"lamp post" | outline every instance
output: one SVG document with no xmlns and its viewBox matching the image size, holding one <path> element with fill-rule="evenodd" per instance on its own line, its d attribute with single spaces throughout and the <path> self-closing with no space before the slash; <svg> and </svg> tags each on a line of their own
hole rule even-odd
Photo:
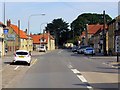
<svg viewBox="0 0 120 90">
<path fill-rule="evenodd" d="M 4 4 L 4 25 L 5 23 L 5 14 L 6 16 L 5 9 L 6 11 L 5 6 L 5 1 Z"/>
<path fill-rule="evenodd" d="M 43 13 L 41 14 L 33 14 L 28 17 L 28 31 L 27 32 L 29 38 L 30 26 L 30 18 L 34 16 L 43 16 L 47 15 Z M 29 43 L 30 37 L 27 43 L 28 47 L 29 46 Z M 26 49 L 28 50 L 29 48 Z"/>
<path fill-rule="evenodd" d="M 33 16 L 45 16 L 47 14 L 42 13 L 44 14 L 33 14 L 29 16 L 28 21 L 28 32 L 27 32 L 29 36 L 30 26 L 30 18 Z"/>
<path fill-rule="evenodd" d="M 88 24 L 86 24 L 85 35 L 85 39 L 86 43 L 85 43 L 87 47 L 88 43 Z"/>
</svg>

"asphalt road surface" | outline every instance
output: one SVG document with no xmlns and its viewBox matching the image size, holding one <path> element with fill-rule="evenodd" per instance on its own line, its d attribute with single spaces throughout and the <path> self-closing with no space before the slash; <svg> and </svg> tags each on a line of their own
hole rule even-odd
<svg viewBox="0 0 120 90">
<path fill-rule="evenodd" d="M 88 90 L 98 90 L 96 89 L 103 90 L 107 89 L 114 90 L 119 90 L 118 87 L 119 89 L 118 80 L 119 82 L 118 73 L 119 73 L 117 68 L 112 67 L 108 65 L 104 64 L 107 60 L 108 59 L 103 60 L 99 59 L 91 59 L 87 56 L 82 55 L 74 53 L 73 53 L 69 50 L 65 50 L 59 49 L 43 55 L 35 55 L 33 56 L 35 59 L 33 63 L 35 63 L 34 64 L 28 67 L 29 66 L 26 66 L 27 68 L 25 72 L 21 73 L 22 75 L 23 76 L 19 77 L 15 80 L 14 79 L 14 83 L 10 82 L 12 83 L 6 87 L 9 88 L 82 88 Z"/>
</svg>

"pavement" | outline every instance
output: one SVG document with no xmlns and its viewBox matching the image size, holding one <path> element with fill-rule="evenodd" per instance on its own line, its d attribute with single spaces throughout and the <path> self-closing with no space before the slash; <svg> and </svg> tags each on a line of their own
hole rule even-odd
<svg viewBox="0 0 120 90">
<path fill-rule="evenodd" d="M 119 60 L 117 62 L 117 56 L 105 56 L 101 54 L 96 55 L 94 56 L 95 55 L 91 56 L 88 56 L 89 59 L 97 59 L 101 60 L 99 59 L 104 60 L 107 62 L 104 64 L 110 65 L 114 67 L 114 66 L 118 68 L 119 70 L 120 66 L 120 57 L 119 55 Z"/>
</svg>

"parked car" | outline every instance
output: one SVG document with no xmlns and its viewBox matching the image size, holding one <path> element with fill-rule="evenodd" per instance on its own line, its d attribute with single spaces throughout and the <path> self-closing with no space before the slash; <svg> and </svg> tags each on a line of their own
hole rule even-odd
<svg viewBox="0 0 120 90">
<path fill-rule="evenodd" d="M 40 46 L 39 48 L 38 46 L 38 51 L 41 52 L 46 52 L 46 47 L 44 46 Z"/>
<path fill-rule="evenodd" d="M 77 52 L 78 46 L 74 46 L 73 48 L 72 46 L 72 52 Z"/>
<path fill-rule="evenodd" d="M 84 49 L 90 46 L 81 46 L 77 51 L 78 54 L 84 54 Z"/>
<path fill-rule="evenodd" d="M 13 63 L 18 62 L 26 62 L 28 66 L 30 66 L 31 60 L 31 53 L 29 51 L 25 50 L 17 50 L 14 55 L 14 58 Z"/>
<path fill-rule="evenodd" d="M 88 47 L 84 49 L 84 55 L 95 55 L 95 51 L 93 47 Z"/>
</svg>

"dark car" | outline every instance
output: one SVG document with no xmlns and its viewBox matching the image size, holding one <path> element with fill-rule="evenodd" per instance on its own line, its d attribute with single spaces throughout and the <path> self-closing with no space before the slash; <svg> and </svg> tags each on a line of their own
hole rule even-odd
<svg viewBox="0 0 120 90">
<path fill-rule="evenodd" d="M 72 46 L 72 52 L 77 52 L 77 51 L 79 47 L 78 46 L 74 46 L 73 48 Z"/>
<path fill-rule="evenodd" d="M 90 46 L 81 46 L 77 51 L 78 54 L 83 54 L 84 53 L 84 49 Z"/>
</svg>

